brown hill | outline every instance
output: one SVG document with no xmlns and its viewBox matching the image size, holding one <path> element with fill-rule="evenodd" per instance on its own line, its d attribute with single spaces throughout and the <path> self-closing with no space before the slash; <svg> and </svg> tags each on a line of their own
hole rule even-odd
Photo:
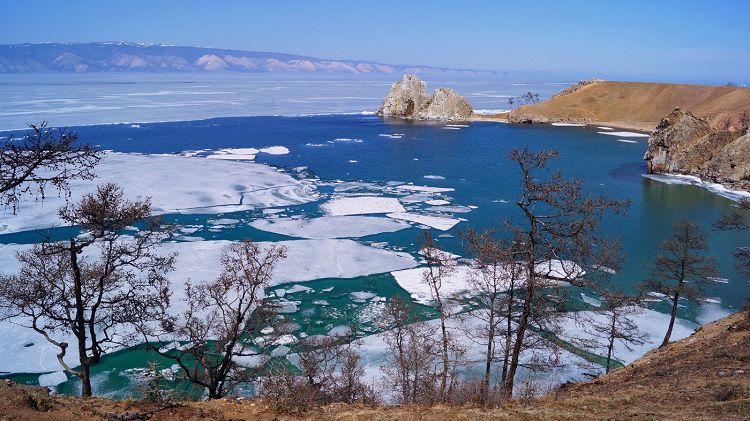
<svg viewBox="0 0 750 421">
<path fill-rule="evenodd" d="M 709 121 L 712 127 L 719 129 L 736 129 L 743 126 L 743 118 L 747 120 L 750 113 L 750 89 L 741 87 L 631 82 L 613 82 L 594 80 L 583 82 L 541 103 L 522 106 L 507 115 L 509 122 L 536 122 L 543 123 L 560 121 L 590 123 L 648 131 L 653 130 L 662 118 L 678 107 Z"/>
<path fill-rule="evenodd" d="M 481 419 L 496 420 L 587 420 L 591 419 L 680 420 L 746 420 L 750 418 L 750 311 L 746 310 L 704 326 L 690 337 L 650 352 L 633 364 L 592 381 L 569 385 L 550 395 L 531 401 L 512 401 L 495 408 L 455 407 L 442 405 L 430 407 L 415 407 L 383 406 L 371 407 L 336 404 L 313 408 L 305 413 L 293 415 L 275 413 L 267 401 L 260 399 L 240 399 L 230 398 L 205 402 L 185 402 L 166 408 L 134 402 L 114 402 L 100 398 L 83 399 L 63 397 L 50 397 L 44 388 L 17 385 L 9 381 L 0 383 L 0 420 L 69 420 L 81 421 L 99 419 L 122 420 L 146 419 L 159 420 L 335 420 L 443 420 L 448 421 Z"/>
</svg>

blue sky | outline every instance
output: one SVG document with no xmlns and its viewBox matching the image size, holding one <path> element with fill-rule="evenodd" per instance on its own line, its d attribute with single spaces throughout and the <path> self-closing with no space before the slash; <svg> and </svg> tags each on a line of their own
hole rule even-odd
<svg viewBox="0 0 750 421">
<path fill-rule="evenodd" d="M 723 82 L 727 81 L 750 82 L 750 0 L 705 1 L 678 0 L 520 1 L 295 1 L 277 0 L 255 1 L 134 0 L 122 1 L 62 1 L 6 0 L 0 2 L 3 23 L 0 27 L 0 43 L 124 40 L 292 53 L 336 59 L 356 58 L 395 64 L 417 64 L 478 69 L 562 71 L 638 80 Z"/>
</svg>

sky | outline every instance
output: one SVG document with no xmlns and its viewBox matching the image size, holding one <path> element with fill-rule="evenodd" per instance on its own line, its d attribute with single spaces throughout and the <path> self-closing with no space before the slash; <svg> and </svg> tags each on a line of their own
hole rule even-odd
<svg viewBox="0 0 750 421">
<path fill-rule="evenodd" d="M 335 59 L 358 59 L 394 64 L 412 64 L 471 69 L 573 72 L 608 78 L 681 82 L 750 83 L 750 0 L 718 0 L 712 1 L 674 0 L 440 1 L 418 1 L 250 0 L 129 0 L 125 1 L 91 0 L 0 0 L 0 44 L 48 42 L 133 41 L 260 51 L 272 51 Z"/>
</svg>

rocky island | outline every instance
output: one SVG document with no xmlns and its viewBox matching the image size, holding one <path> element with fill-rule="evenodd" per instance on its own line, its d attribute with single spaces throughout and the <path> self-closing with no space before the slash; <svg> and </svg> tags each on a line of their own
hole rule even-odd
<svg viewBox="0 0 750 421">
<path fill-rule="evenodd" d="M 405 75 L 401 81 L 393 83 L 389 93 L 377 113 L 379 116 L 421 120 L 443 120 L 447 121 L 460 120 L 470 120 L 473 114 L 472 108 L 468 101 L 450 88 L 440 88 L 433 92 L 432 96 L 428 96 L 426 83 L 414 75 Z"/>
</svg>

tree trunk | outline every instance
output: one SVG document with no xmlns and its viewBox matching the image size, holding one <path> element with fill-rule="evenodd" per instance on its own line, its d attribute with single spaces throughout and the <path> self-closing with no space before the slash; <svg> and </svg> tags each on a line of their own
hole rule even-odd
<svg viewBox="0 0 750 421">
<path fill-rule="evenodd" d="M 669 342 L 672 332 L 677 312 L 677 308 L 679 300 L 679 292 L 675 292 L 673 299 L 673 303 L 669 325 L 665 336 L 663 341 L 660 346 L 660 348 L 666 346 Z"/>
<path fill-rule="evenodd" d="M 482 386 L 482 394 L 481 398 L 483 402 L 486 402 L 488 395 L 491 370 L 491 365 L 493 358 L 493 346 L 495 333 L 494 320 L 494 299 L 490 310 L 489 324 L 488 337 L 488 341 L 486 353 L 486 362 L 484 378 Z"/>
<path fill-rule="evenodd" d="M 446 387 L 449 368 L 448 341 L 445 323 L 444 311 L 441 304 L 441 322 L 442 344 L 442 355 L 443 363 L 441 379 L 440 392 L 440 400 L 445 403 L 446 400 Z"/>
<path fill-rule="evenodd" d="M 76 308 L 75 315 L 75 325 L 74 332 L 77 340 L 78 348 L 78 353 L 81 365 L 80 377 L 82 382 L 82 397 L 90 397 L 92 394 L 90 378 L 90 362 L 86 350 L 86 325 L 84 313 L 81 271 L 77 261 L 77 248 L 75 239 L 71 238 L 70 243 L 70 255 L 71 267 L 73 271 L 74 295 Z"/>
<path fill-rule="evenodd" d="M 609 340 L 607 357 L 606 364 L 606 369 L 605 373 L 609 373 L 611 366 L 611 361 L 612 357 L 614 340 L 616 335 L 616 317 L 613 313 L 610 329 L 610 335 Z"/>
<path fill-rule="evenodd" d="M 87 364 L 82 364 L 80 372 L 81 375 L 82 391 L 81 393 L 82 397 L 92 397 L 92 390 L 90 376 L 90 366 Z"/>
</svg>

